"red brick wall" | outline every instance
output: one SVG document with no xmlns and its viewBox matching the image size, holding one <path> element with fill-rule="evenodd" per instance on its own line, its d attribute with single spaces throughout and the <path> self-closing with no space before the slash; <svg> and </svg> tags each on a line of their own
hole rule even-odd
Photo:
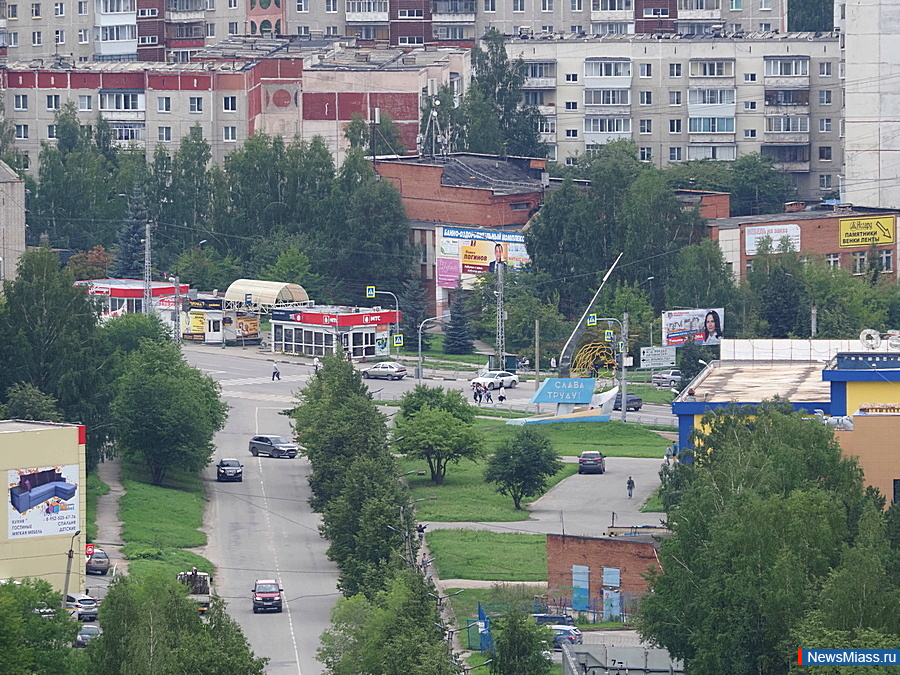
<svg viewBox="0 0 900 675">
<path fill-rule="evenodd" d="M 676 0 L 635 0 L 635 33 L 650 33 L 675 32 L 675 21 L 678 15 Z M 669 12 L 668 18 L 660 18 L 656 17 L 648 18 L 644 18 L 644 7 L 649 8 L 668 8 Z"/>
<path fill-rule="evenodd" d="M 730 195 L 725 194 L 719 195 L 704 195 L 701 199 L 699 210 L 701 216 L 710 219 L 726 218 L 730 216 Z"/>
<path fill-rule="evenodd" d="M 647 583 L 643 576 L 648 567 L 659 569 L 653 545 L 624 538 L 595 538 L 547 534 L 548 571 L 548 591 L 551 597 L 562 597 L 571 598 L 572 578 L 572 565 L 580 565 L 590 567 L 589 598 L 601 596 L 603 567 L 620 568 L 621 584 L 619 590 L 636 593 L 647 592 Z"/>
</svg>

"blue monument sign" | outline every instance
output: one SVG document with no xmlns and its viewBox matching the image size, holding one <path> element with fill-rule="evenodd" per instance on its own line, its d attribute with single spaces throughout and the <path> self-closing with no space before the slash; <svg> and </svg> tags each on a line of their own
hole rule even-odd
<svg viewBox="0 0 900 675">
<path fill-rule="evenodd" d="M 531 400 L 532 403 L 565 403 L 579 405 L 589 405 L 595 388 L 596 378 L 549 378 L 542 383 L 539 390 L 535 393 Z"/>
</svg>

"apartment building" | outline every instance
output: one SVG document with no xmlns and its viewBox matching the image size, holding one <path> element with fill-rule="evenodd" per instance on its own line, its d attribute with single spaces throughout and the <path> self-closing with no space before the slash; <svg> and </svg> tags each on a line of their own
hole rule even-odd
<svg viewBox="0 0 900 675">
<path fill-rule="evenodd" d="M 16 149 L 25 153 L 30 171 L 36 172 L 41 142 L 55 142 L 55 115 L 68 102 L 73 102 L 84 125 L 94 124 L 99 114 L 110 123 L 116 145 L 134 144 L 151 154 L 158 143 L 175 152 L 180 141 L 198 125 L 211 146 L 213 161 L 220 163 L 256 130 L 289 138 L 323 136 L 339 162 L 349 146 L 343 131 L 355 112 L 370 120 L 376 107 L 396 121 L 407 149 L 415 149 L 423 93 L 447 84 L 463 92 L 470 69 L 468 51 L 456 49 L 440 50 L 347 49 L 341 42 L 255 38 L 234 38 L 200 54 L 196 63 L 91 62 L 76 64 L 11 63 L 0 75 L 7 115 L 14 124 Z"/>
<path fill-rule="evenodd" d="M 641 159 L 660 165 L 695 159 L 731 160 L 754 151 L 775 159 L 775 167 L 790 174 L 802 198 L 815 200 L 838 189 L 843 164 L 841 53 L 838 36 L 829 34 L 763 32 L 714 36 L 611 35 L 547 40 L 515 39 L 506 44 L 510 58 L 523 57 L 528 68 L 523 100 L 538 107 L 545 116 L 541 138 L 551 146 L 551 159 L 571 163 L 580 155 L 616 139 L 631 139 L 638 145 Z"/>
</svg>

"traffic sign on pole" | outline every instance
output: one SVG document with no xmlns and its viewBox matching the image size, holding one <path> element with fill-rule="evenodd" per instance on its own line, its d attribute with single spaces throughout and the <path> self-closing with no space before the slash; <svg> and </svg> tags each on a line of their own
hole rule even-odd
<svg viewBox="0 0 900 675">
<path fill-rule="evenodd" d="M 612 342 L 613 340 L 613 331 L 611 330 L 605 330 L 604 333 L 604 341 L 608 342 Z"/>
<path fill-rule="evenodd" d="M 94 544 L 86 544 L 85 547 L 85 555 L 87 556 L 91 556 L 94 554 L 94 550 L 95 548 Z"/>
<path fill-rule="evenodd" d="M 396 347 L 402 347 L 404 344 L 404 338 L 403 334 L 395 334 L 393 337 L 393 345 Z"/>
<path fill-rule="evenodd" d="M 588 315 L 586 324 L 588 327 L 592 327 L 597 325 L 597 314 L 593 313 Z"/>
<path fill-rule="evenodd" d="M 375 298 L 376 294 L 376 287 L 374 286 L 367 286 L 366 289 L 366 298 Z"/>
</svg>

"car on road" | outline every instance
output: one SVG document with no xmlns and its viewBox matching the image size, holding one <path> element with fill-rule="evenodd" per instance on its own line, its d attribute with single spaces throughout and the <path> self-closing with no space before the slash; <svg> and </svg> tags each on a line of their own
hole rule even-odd
<svg viewBox="0 0 900 675">
<path fill-rule="evenodd" d="M 675 387 L 681 383 L 682 377 L 679 370 L 664 370 L 657 373 L 653 374 L 651 380 L 654 385 L 661 387 Z"/>
<path fill-rule="evenodd" d="M 236 459 L 230 458 L 219 460 L 217 467 L 217 481 L 235 481 L 242 482 L 242 469 L 243 465 Z"/>
<path fill-rule="evenodd" d="M 519 379 L 518 375 L 505 371 L 489 371 L 484 374 L 473 379 L 472 382 L 480 384 L 490 390 L 497 389 L 502 385 L 507 388 L 513 388 L 519 383 Z"/>
<path fill-rule="evenodd" d="M 361 371 L 362 378 L 378 378 L 392 380 L 401 380 L 407 373 L 406 367 L 399 363 L 395 362 L 383 362 Z"/>
<path fill-rule="evenodd" d="M 282 437 L 277 435 L 259 435 L 252 438 L 249 444 L 249 451 L 254 457 L 263 454 L 273 457 L 295 458 L 298 453 L 298 448 L 296 444 L 291 443 Z"/>
<path fill-rule="evenodd" d="M 626 406 L 627 410 L 632 410 L 636 411 L 640 410 L 643 404 L 643 400 L 638 395 L 627 393 L 627 404 Z M 614 404 L 614 410 L 621 410 L 622 394 L 618 393 L 616 396 Z"/>
<path fill-rule="evenodd" d="M 531 615 L 534 618 L 538 625 L 569 625 L 574 626 L 575 622 L 574 617 L 568 614 L 556 614 L 536 613 Z"/>
<path fill-rule="evenodd" d="M 87 624 L 80 627 L 72 647 L 81 648 L 86 648 L 89 642 L 98 637 L 103 633 L 98 625 Z"/>
<path fill-rule="evenodd" d="M 572 645 L 578 645 L 583 643 L 583 636 L 581 630 L 575 627 L 568 625 L 553 625 L 549 627 L 554 634 L 553 641 L 554 650 L 561 650 L 563 642 Z"/>
<path fill-rule="evenodd" d="M 67 595 L 67 600 L 66 605 L 67 609 L 72 609 L 77 610 L 77 619 L 84 621 L 96 621 L 98 613 L 98 603 L 94 598 L 86 594 L 75 593 Z"/>
<path fill-rule="evenodd" d="M 262 580 L 257 580 L 252 590 L 253 610 L 254 613 L 272 610 L 279 612 L 283 610 L 282 589 L 276 580 L 266 579 Z"/>
<path fill-rule="evenodd" d="M 86 574 L 97 573 L 105 575 L 109 572 L 110 566 L 110 559 L 106 552 L 99 548 L 95 547 L 93 554 L 87 557 L 86 564 Z"/>
<path fill-rule="evenodd" d="M 600 451 L 585 451 L 579 456 L 578 463 L 578 473 L 594 473 L 605 474 L 605 457 Z"/>
</svg>

